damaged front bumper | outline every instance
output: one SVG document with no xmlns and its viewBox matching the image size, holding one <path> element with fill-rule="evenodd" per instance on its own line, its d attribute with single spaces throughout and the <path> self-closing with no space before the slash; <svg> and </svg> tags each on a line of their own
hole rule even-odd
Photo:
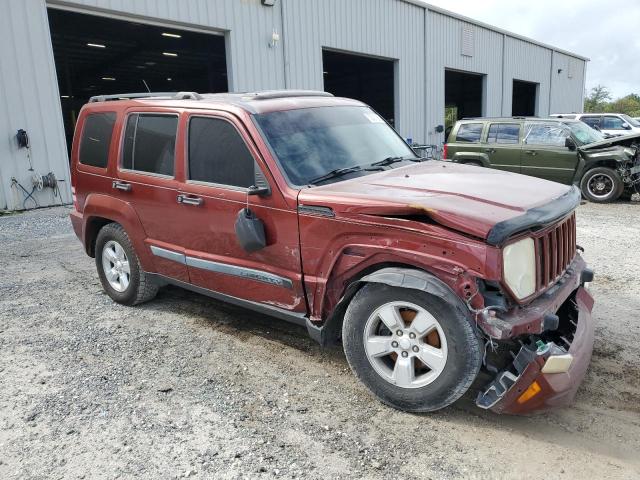
<svg viewBox="0 0 640 480">
<path fill-rule="evenodd" d="M 520 414 L 562 406 L 571 403 L 589 365 L 594 341 L 594 326 L 591 314 L 594 300 L 583 284 L 592 280 L 592 273 L 587 269 L 583 260 L 578 256 L 560 282 L 552 288 L 553 292 L 510 314 L 494 320 L 500 328 L 494 333 L 502 333 L 493 338 L 519 338 L 521 346 L 509 367 L 497 373 L 494 379 L 478 396 L 476 402 L 478 406 L 499 413 Z"/>
</svg>

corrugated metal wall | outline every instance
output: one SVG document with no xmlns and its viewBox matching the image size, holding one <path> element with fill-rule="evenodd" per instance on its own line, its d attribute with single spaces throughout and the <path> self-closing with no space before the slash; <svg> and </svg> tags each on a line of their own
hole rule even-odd
<svg viewBox="0 0 640 480">
<path fill-rule="evenodd" d="M 277 0 L 274 7 L 263 6 L 260 0 L 49 0 L 49 6 L 200 30 L 223 33 L 226 39 L 229 86 L 234 91 L 280 88 L 323 88 L 322 47 L 396 60 L 396 109 L 397 127 L 402 135 L 420 142 L 439 143 L 444 138 L 433 129 L 444 122 L 444 69 L 468 71 L 485 75 L 485 114 L 493 116 L 511 113 L 511 91 L 513 78 L 540 83 L 540 114 L 581 110 L 584 89 L 585 61 L 458 17 L 400 0 Z M 24 151 L 17 149 L 14 137 L 17 128 L 24 128 L 30 133 L 34 166 L 42 174 L 52 171 L 66 182 L 62 186 L 65 201 L 70 202 L 68 165 L 45 0 L 4 1 L 0 27 L 6 36 L 0 46 L 0 128 L 4 139 L 0 144 L 0 208 L 20 209 L 21 195 L 11 193 L 10 180 L 14 175 L 22 184 L 31 185 Z M 42 206 L 56 203 L 48 191 L 37 195 Z M 282 39 L 274 49 L 268 46 L 274 29 Z M 466 40 L 467 55 L 463 55 L 463 29 Z"/>
<path fill-rule="evenodd" d="M 522 40 L 510 37 L 505 37 L 504 54 L 504 72 L 502 114 L 511 115 L 512 109 L 513 80 L 521 80 L 539 84 L 537 112 L 537 116 L 547 116 L 549 112 L 549 100 L 552 51 Z"/>
<path fill-rule="evenodd" d="M 427 11 L 426 59 L 427 83 L 427 101 L 426 112 L 427 133 L 429 143 L 438 143 L 443 141 L 444 135 L 435 133 L 434 128 L 443 123 L 445 103 L 445 69 L 461 70 L 485 75 L 485 95 L 486 99 L 484 115 L 496 116 L 501 114 L 502 90 L 502 34 L 455 18 L 432 11 Z M 473 56 L 462 55 L 462 37 L 464 28 L 471 28 L 473 41 Z"/>
<path fill-rule="evenodd" d="M 558 52 L 553 52 L 553 65 L 551 75 L 551 102 L 550 113 L 563 113 L 582 112 L 586 73 L 586 62 L 571 56 Z"/>
<path fill-rule="evenodd" d="M 61 182 L 60 187 L 65 204 L 71 202 L 67 156 L 57 82 L 44 0 L 4 3 L 0 17 L 0 29 L 4 37 L 0 44 L 0 151 L 0 209 L 18 210 L 23 208 L 23 195 L 17 186 L 12 187 L 12 177 L 30 191 L 32 187 L 31 175 L 53 172 Z M 31 144 L 30 153 L 34 171 L 30 171 L 26 148 L 19 149 L 15 136 L 18 129 L 23 129 L 28 132 Z M 60 203 L 60 198 L 55 198 L 50 188 L 33 194 L 40 205 L 45 206 Z M 32 208 L 36 205 L 30 200 L 25 206 Z"/>
<path fill-rule="evenodd" d="M 395 0 L 287 0 L 283 1 L 284 22 L 284 42 L 288 88 L 304 88 L 323 89 L 322 47 L 397 60 L 396 75 L 396 127 L 404 137 L 422 139 L 424 130 L 424 107 L 425 103 L 424 78 L 424 8 Z"/>
</svg>

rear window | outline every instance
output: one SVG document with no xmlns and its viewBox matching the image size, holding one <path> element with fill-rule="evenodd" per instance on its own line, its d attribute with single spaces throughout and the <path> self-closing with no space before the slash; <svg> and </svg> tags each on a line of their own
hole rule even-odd
<svg viewBox="0 0 640 480">
<path fill-rule="evenodd" d="M 520 126 L 519 124 L 490 124 L 487 140 L 488 143 L 505 144 L 518 144 L 519 140 Z"/>
<path fill-rule="evenodd" d="M 103 168 L 107 167 L 111 139 L 116 117 L 116 112 L 103 112 L 90 114 L 86 117 L 80 144 L 79 159 L 80 163 L 86 165 Z"/>
<path fill-rule="evenodd" d="M 456 135 L 456 142 L 467 142 L 471 143 L 475 142 L 479 142 L 481 137 L 483 127 L 483 123 L 469 123 L 460 125 L 460 126 Z"/>
<path fill-rule="evenodd" d="M 134 114 L 129 116 L 125 132 L 122 160 L 122 168 L 132 170 L 169 176 L 173 176 L 174 168 L 175 147 L 178 119 L 177 115 L 169 114 Z"/>
</svg>

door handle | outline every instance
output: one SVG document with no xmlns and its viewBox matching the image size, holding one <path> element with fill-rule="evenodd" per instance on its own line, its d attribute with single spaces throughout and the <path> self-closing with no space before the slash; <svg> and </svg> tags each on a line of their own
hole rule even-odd
<svg viewBox="0 0 640 480">
<path fill-rule="evenodd" d="M 496 152 L 496 149 L 492 148 L 485 148 L 485 152 L 492 154 Z"/>
<path fill-rule="evenodd" d="M 529 155 L 536 156 L 537 154 L 537 152 L 533 150 L 526 150 L 525 153 Z"/>
<path fill-rule="evenodd" d="M 182 194 L 177 195 L 177 202 L 180 204 L 190 205 L 195 206 L 199 206 L 203 204 L 203 199 L 199 197 L 195 197 Z"/>
<path fill-rule="evenodd" d="M 113 181 L 112 184 L 112 188 L 127 192 L 131 190 L 132 187 L 130 183 L 118 181 Z"/>
</svg>

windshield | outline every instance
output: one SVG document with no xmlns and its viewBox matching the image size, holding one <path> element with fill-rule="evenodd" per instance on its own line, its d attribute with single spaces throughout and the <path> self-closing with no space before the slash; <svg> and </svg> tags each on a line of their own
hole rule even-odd
<svg viewBox="0 0 640 480">
<path fill-rule="evenodd" d="M 404 141 L 381 117 L 368 107 L 350 106 L 308 108 L 274 112 L 254 115 L 255 120 L 292 185 L 307 185 L 340 169 L 350 169 L 349 173 L 359 175 L 370 173 L 390 164 L 395 160 L 407 159 L 415 161 L 419 158 Z M 321 181 L 340 181 L 343 177 L 338 175 L 329 176 Z M 376 162 L 383 162 L 378 167 L 370 165 Z"/>
<path fill-rule="evenodd" d="M 585 145 L 591 143 L 597 142 L 605 139 L 602 133 L 582 122 L 578 121 L 579 122 L 571 122 L 566 124 L 570 129 L 573 135 L 580 145 Z"/>
<path fill-rule="evenodd" d="M 634 127 L 640 127 L 640 123 L 638 121 L 631 117 L 625 114 L 622 114 L 621 117 L 630 125 Z"/>
</svg>

